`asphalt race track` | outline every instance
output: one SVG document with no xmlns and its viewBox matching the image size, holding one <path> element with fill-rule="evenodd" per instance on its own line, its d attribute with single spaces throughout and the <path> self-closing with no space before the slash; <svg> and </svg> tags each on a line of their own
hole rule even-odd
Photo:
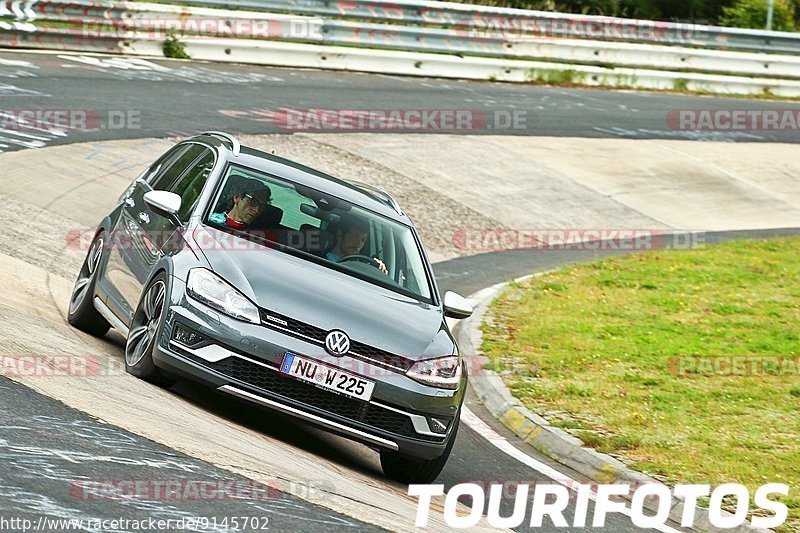
<svg viewBox="0 0 800 533">
<path fill-rule="evenodd" d="M 41 141 L 47 145 L 99 140 L 172 135 L 185 136 L 211 126 L 237 133 L 280 133 L 294 130 L 275 117 L 281 109 L 366 110 L 408 109 L 476 111 L 476 118 L 461 129 L 424 130 L 433 133 L 494 134 L 608 138 L 729 140 L 733 141 L 796 142 L 800 137 L 797 130 L 776 132 L 714 131 L 683 131 L 666 119 L 673 110 L 795 109 L 794 104 L 636 92 L 568 89 L 515 85 L 304 70 L 297 71 L 244 65 L 195 63 L 75 54 L 5 53 L 0 55 L 0 96 L 9 110 L 22 101 L 26 108 L 87 110 L 90 114 L 86 128 Z M 37 140 L 14 134 L 13 124 L 0 121 L 0 148 L 5 151 L 34 146 L 24 143 Z M 317 124 L 302 121 L 301 125 L 313 127 Z"/>
<path fill-rule="evenodd" d="M 22 133 L 8 123 L 0 125 L 0 152 L 81 142 L 144 137 L 182 136 L 211 128 L 236 133 L 289 133 L 274 113 L 282 109 L 476 109 L 489 119 L 480 128 L 448 133 L 619 138 L 800 142 L 798 132 L 693 132 L 672 130 L 663 117 L 675 109 L 739 109 L 741 100 L 663 94 L 584 90 L 267 68 L 251 66 L 184 63 L 76 55 L 0 52 L 0 109 L 83 109 L 99 117 L 97 130 L 75 129 L 59 135 Z M 76 496 L 82 480 L 103 479 L 131 480 L 154 479 L 225 480 L 246 483 L 248 479 L 222 467 L 104 422 L 16 382 L 0 376 L 0 394 L 6 407 L 0 417 L 0 516 L 79 518 L 157 518 L 247 516 L 268 518 L 271 529 L 282 530 L 378 530 L 368 515 L 357 516 L 314 499 L 297 497 L 277 483 L 266 498 L 207 501 L 119 501 Z M 264 436 L 263 445 L 312 452 L 346 479 L 355 473 L 375 478 L 375 485 L 402 500 L 406 488 L 384 479 L 372 451 L 271 413 L 251 409 L 193 384 L 180 382 L 161 401 L 187 403 L 232 426 L 242 427 Z M 441 290 L 451 289 L 467 295 L 493 284 L 574 261 L 590 260 L 603 252 L 585 254 L 531 251 L 481 255 L 438 263 L 434 266 Z M 531 483 L 549 483 L 549 477 L 499 451 L 481 434 L 463 423 L 451 458 L 438 481 L 448 488 L 458 483 L 514 480 Z M 581 476 L 539 454 L 494 422 L 471 397 L 467 407 L 516 447 L 540 462 L 582 482 Z M 705 236 L 708 243 L 738 238 L 800 233 L 794 229 L 712 233 Z M 339 477 L 319 477 L 308 471 L 309 490 L 335 492 Z M 124 339 L 112 332 L 103 342 L 109 357 L 122 359 Z M 611 514 L 605 530 L 619 532 L 638 530 L 624 516 Z M 495 128 L 510 112 L 526 118 L 524 127 Z M 796 108 L 793 104 L 747 101 L 747 108 Z M 63 335 L 75 339 L 66 324 L 41 323 Z M 0 306 L 1 322 L 15 320 L 7 307 Z M 502 516 L 511 515 L 513 500 L 503 500 Z M 141 398 L 141 417 L 154 416 L 146 408 L 148 398 Z M 536 531 L 566 531 L 548 524 Z M 412 529 L 414 516 L 399 517 Z"/>
<path fill-rule="evenodd" d="M 19 517 L 37 523 L 43 514 L 53 519 L 68 519 L 86 517 L 111 520 L 121 517 L 149 516 L 158 519 L 176 519 L 194 517 L 250 516 L 268 520 L 270 527 L 288 531 L 305 531 L 309 529 L 345 529 L 349 531 L 373 531 L 375 527 L 329 511 L 281 492 L 278 485 L 264 485 L 261 497 L 212 501 L 190 500 L 171 502 L 120 499 L 113 501 L 101 496 L 92 480 L 105 479 L 147 480 L 157 478 L 165 481 L 179 477 L 198 482 L 228 481 L 250 487 L 248 481 L 199 460 L 184 456 L 140 437 L 99 422 L 82 413 L 4 378 L 0 382 L 0 393 L 4 399 L 6 416 L 1 419 L 3 473 L 0 494 L 3 500 L 2 515 Z M 225 531 L 224 527 L 211 530 Z"/>
</svg>

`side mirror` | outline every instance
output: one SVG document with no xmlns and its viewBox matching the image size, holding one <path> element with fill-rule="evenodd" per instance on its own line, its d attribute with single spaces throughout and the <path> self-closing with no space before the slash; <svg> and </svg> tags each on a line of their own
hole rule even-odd
<svg viewBox="0 0 800 533">
<path fill-rule="evenodd" d="M 473 312 L 473 308 L 469 301 L 460 295 L 451 291 L 446 291 L 444 298 L 444 311 L 446 317 L 457 319 L 464 319 L 470 317 Z"/>
<path fill-rule="evenodd" d="M 173 220 L 180 224 L 177 214 L 181 207 L 182 200 L 180 196 L 172 192 L 157 190 L 146 192 L 143 198 L 144 202 L 156 213 L 166 218 Z"/>
</svg>

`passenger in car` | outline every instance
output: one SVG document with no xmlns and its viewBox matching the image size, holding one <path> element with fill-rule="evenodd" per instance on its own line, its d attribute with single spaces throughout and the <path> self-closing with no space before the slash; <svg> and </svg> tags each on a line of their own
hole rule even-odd
<svg viewBox="0 0 800 533">
<path fill-rule="evenodd" d="M 232 197 L 233 205 L 226 213 L 213 213 L 210 217 L 211 222 L 224 224 L 228 227 L 239 230 L 247 229 L 264 211 L 271 201 L 271 191 L 267 186 L 256 180 L 244 180 L 234 188 Z"/>
</svg>

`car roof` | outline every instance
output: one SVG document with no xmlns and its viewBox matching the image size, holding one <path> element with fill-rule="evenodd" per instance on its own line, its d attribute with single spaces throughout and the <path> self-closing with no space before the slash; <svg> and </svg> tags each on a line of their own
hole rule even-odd
<svg viewBox="0 0 800 533">
<path fill-rule="evenodd" d="M 413 224 L 391 195 L 371 185 L 338 178 L 291 160 L 247 146 L 229 145 L 215 136 L 204 134 L 195 139 L 222 150 L 227 156 L 227 161 L 267 173 L 329 194 L 407 225 Z"/>
</svg>

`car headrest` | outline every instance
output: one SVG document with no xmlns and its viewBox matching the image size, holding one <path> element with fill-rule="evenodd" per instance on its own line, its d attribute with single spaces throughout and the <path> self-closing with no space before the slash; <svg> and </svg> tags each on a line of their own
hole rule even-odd
<svg viewBox="0 0 800 533">
<path fill-rule="evenodd" d="M 270 229 L 279 228 L 284 211 L 280 208 L 272 205 L 268 205 L 263 212 L 253 222 L 252 227 L 260 229 Z"/>
<path fill-rule="evenodd" d="M 309 224 L 302 224 L 300 227 L 300 231 L 303 236 L 303 248 L 307 251 L 313 253 L 322 254 L 328 250 L 332 244 L 332 235 L 327 231 Z"/>
</svg>

